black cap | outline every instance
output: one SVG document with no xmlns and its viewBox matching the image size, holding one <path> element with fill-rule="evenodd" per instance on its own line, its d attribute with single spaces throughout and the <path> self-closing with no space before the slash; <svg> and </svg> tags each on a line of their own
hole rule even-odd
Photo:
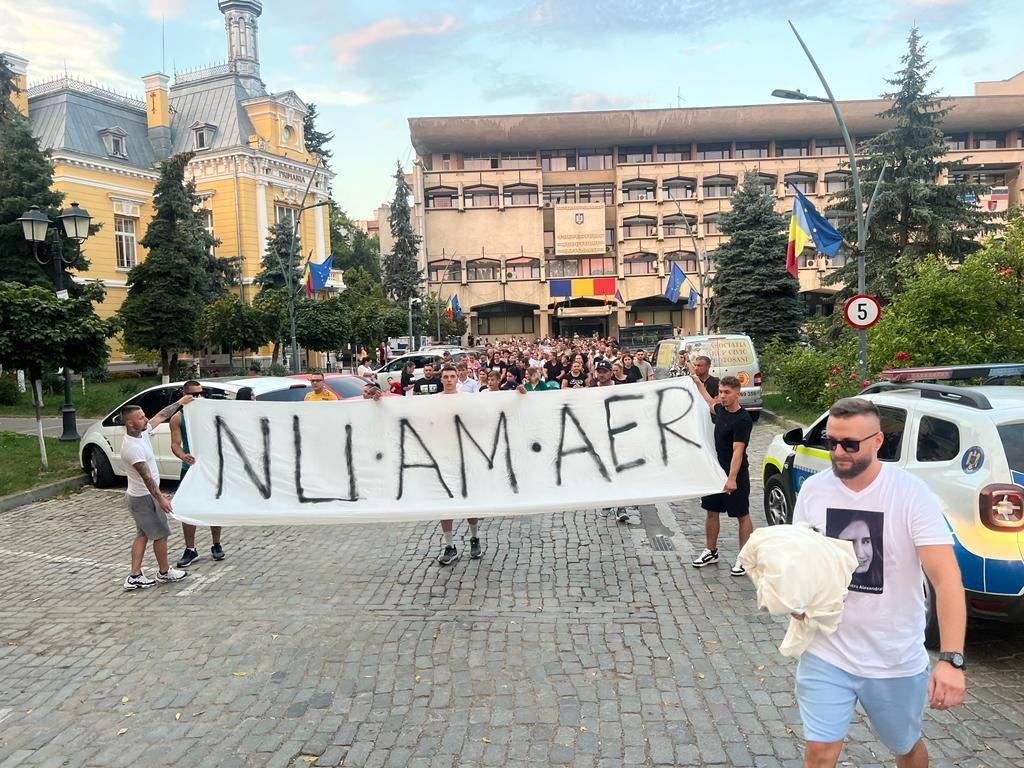
<svg viewBox="0 0 1024 768">
<path fill-rule="evenodd" d="M 595 365 L 596 370 L 603 371 L 611 371 L 611 364 L 605 360 L 601 360 Z"/>
</svg>

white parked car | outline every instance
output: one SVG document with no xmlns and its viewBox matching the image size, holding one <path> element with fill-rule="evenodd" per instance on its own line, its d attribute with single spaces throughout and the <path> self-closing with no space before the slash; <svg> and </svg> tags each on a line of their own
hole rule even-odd
<svg viewBox="0 0 1024 768">
<path fill-rule="evenodd" d="M 469 354 L 469 351 L 455 347 L 445 347 L 423 350 L 401 356 L 392 360 L 375 371 L 374 375 L 382 391 L 389 392 L 389 379 L 400 381 L 403 369 L 407 361 L 412 360 L 416 365 L 413 378 L 418 379 L 422 377 L 424 365 L 429 363 L 437 367 L 444 362 L 444 352 L 450 352 L 453 363 L 457 363 L 461 358 Z"/>
<path fill-rule="evenodd" d="M 103 419 L 91 425 L 81 437 L 79 453 L 82 467 L 87 471 L 96 487 L 109 487 L 128 473 L 119 456 L 125 432 L 119 411 L 126 405 L 139 405 L 150 419 L 168 405 L 181 397 L 184 381 L 153 386 L 128 399 Z M 234 399 L 236 392 L 243 387 L 252 387 L 257 400 L 302 399 L 293 390 L 308 390 L 311 386 L 308 381 L 285 377 L 251 377 L 200 379 L 203 389 L 203 397 L 214 399 Z M 180 477 L 181 461 L 171 453 L 170 425 L 165 422 L 154 429 L 151 438 L 159 469 L 161 479 L 176 480 Z"/>
<path fill-rule="evenodd" d="M 941 369 L 908 369 L 886 372 L 891 381 L 871 385 L 861 395 L 879 407 L 884 440 L 878 458 L 895 464 L 924 480 L 937 497 L 951 532 L 971 615 L 1024 623 L 1024 387 L 998 384 L 1024 373 L 1024 365 L 957 366 Z M 827 412 L 806 429 L 798 428 L 774 438 L 763 462 L 764 506 L 769 525 L 791 523 L 795 498 L 807 477 L 831 466 L 829 454 L 822 443 L 827 421 Z M 938 628 L 930 589 L 926 644 L 934 648 L 938 642 Z M 989 385 L 963 387 L 925 383 L 921 380 L 989 380 Z"/>
</svg>

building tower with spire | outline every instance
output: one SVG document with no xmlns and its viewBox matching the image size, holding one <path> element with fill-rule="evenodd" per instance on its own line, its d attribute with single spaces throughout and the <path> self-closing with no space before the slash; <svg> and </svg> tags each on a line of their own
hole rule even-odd
<svg viewBox="0 0 1024 768">
<path fill-rule="evenodd" d="M 258 0 L 218 0 L 218 7 L 224 16 L 228 48 L 228 64 L 231 71 L 238 76 L 249 94 L 254 96 L 265 94 L 264 85 L 261 81 L 258 48 L 258 20 L 262 12 L 262 3 Z"/>
</svg>

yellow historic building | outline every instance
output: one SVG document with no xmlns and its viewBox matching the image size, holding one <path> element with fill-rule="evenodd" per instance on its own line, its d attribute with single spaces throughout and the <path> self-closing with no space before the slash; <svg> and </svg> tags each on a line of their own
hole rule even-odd
<svg viewBox="0 0 1024 768">
<path fill-rule="evenodd" d="M 410 118 L 410 138 L 417 155 L 409 180 L 414 193 L 413 225 L 422 239 L 419 257 L 431 291 L 457 295 L 474 337 L 615 332 L 638 323 L 669 323 L 691 334 L 699 328 L 698 310 L 686 310 L 687 285 L 681 301 L 673 305 L 663 295 L 673 263 L 679 264 L 694 289 L 700 291 L 700 276 L 715 274 L 714 251 L 725 240 L 718 223 L 745 171 L 754 170 L 782 213 L 792 211 L 795 186 L 824 211 L 831 195 L 849 186 L 845 147 L 829 104 L 804 102 L 720 107 L 479 116 Z M 1024 200 L 1024 72 L 1006 80 L 976 83 L 974 94 L 945 99 L 948 159 L 961 162 L 963 175 L 989 191 L 975 202 L 997 213 Z M 829 260 L 808 249 L 799 259 L 800 290 L 809 313 L 825 312 L 836 289 L 822 280 L 844 262 L 846 251 Z M 891 126 L 877 116 L 889 103 L 876 99 L 841 102 L 841 110 L 857 145 Z M 601 279 L 602 290 L 570 301 L 558 294 L 559 281 Z M 603 293 L 610 277 L 622 301 Z"/>
<path fill-rule="evenodd" d="M 65 205 L 75 200 L 103 227 L 82 245 L 91 268 L 76 279 L 101 281 L 108 293 L 99 314 L 110 317 L 120 306 L 126 293 L 127 272 L 147 255 L 140 243 L 151 217 L 159 162 L 176 153 L 195 152 L 186 174 L 194 180 L 208 228 L 219 241 L 216 256 L 241 259 L 239 292 L 246 301 L 254 294 L 252 279 L 260 270 L 269 226 L 283 219 L 293 222 L 312 176 L 306 207 L 327 201 L 332 173 L 318 165 L 318 158 L 306 151 L 302 126 L 307 107 L 294 91 L 270 93 L 260 77 L 257 27 L 263 4 L 258 0 L 218 0 L 224 18 L 228 50 L 226 63 L 169 76 L 158 71 L 141 77 L 145 99 L 134 99 L 67 77 L 30 85 L 16 98 L 42 148 L 51 150 L 55 187 L 65 194 Z M 325 207 L 313 207 L 300 216 L 301 257 L 323 262 L 329 252 L 329 224 Z M 12 53 L 3 53 L 24 89 L 31 71 L 28 59 Z M 130 363 L 115 343 L 111 363 Z M 341 272 L 333 273 L 328 287 L 340 288 Z"/>
</svg>

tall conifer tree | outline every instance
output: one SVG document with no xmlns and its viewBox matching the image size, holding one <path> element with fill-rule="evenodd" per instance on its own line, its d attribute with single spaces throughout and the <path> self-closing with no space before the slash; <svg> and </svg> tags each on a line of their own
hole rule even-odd
<svg viewBox="0 0 1024 768">
<path fill-rule="evenodd" d="M 901 68 L 888 82 L 893 90 L 882 95 L 891 103 L 879 116 L 894 126 L 858 145 L 858 166 L 865 206 L 870 199 L 883 165 L 886 169 L 871 218 L 866 247 L 867 290 L 885 303 L 901 290 L 904 281 L 920 258 L 931 254 L 957 261 L 982 246 L 977 236 L 990 228 L 991 216 L 969 201 L 985 190 L 965 181 L 957 164 L 944 159 L 948 150 L 942 124 L 951 107 L 944 107 L 938 92 L 927 88 L 933 69 L 925 56 L 925 46 L 915 26 L 909 34 Z M 842 229 L 848 241 L 856 242 L 856 229 L 853 217 L 853 189 L 841 193 L 831 211 L 846 214 L 849 224 Z M 845 284 L 847 293 L 856 287 L 856 259 L 852 259 L 829 280 Z M 948 174 L 948 184 L 939 184 L 941 175 Z"/>
<path fill-rule="evenodd" d="M 407 302 L 409 298 L 418 296 L 422 279 L 422 273 L 418 265 L 418 254 L 420 239 L 413 231 L 410 217 L 409 200 L 411 191 L 400 163 L 398 163 L 395 175 L 395 195 L 390 208 L 389 223 L 394 242 L 392 250 L 383 256 L 383 284 L 386 295 L 401 304 Z"/>
<path fill-rule="evenodd" d="M 204 306 L 211 297 L 208 253 L 215 242 L 207 231 L 197 210 L 198 202 L 192 183 L 185 184 L 184 171 L 192 155 L 185 153 L 170 158 L 162 163 L 160 177 L 155 188 L 154 215 L 141 242 L 148 252 L 145 258 L 133 267 L 128 276 L 128 293 L 119 312 L 124 328 L 125 342 L 130 346 L 159 351 L 164 375 L 169 375 L 178 352 L 191 350 L 195 343 L 195 331 Z"/>
</svg>

